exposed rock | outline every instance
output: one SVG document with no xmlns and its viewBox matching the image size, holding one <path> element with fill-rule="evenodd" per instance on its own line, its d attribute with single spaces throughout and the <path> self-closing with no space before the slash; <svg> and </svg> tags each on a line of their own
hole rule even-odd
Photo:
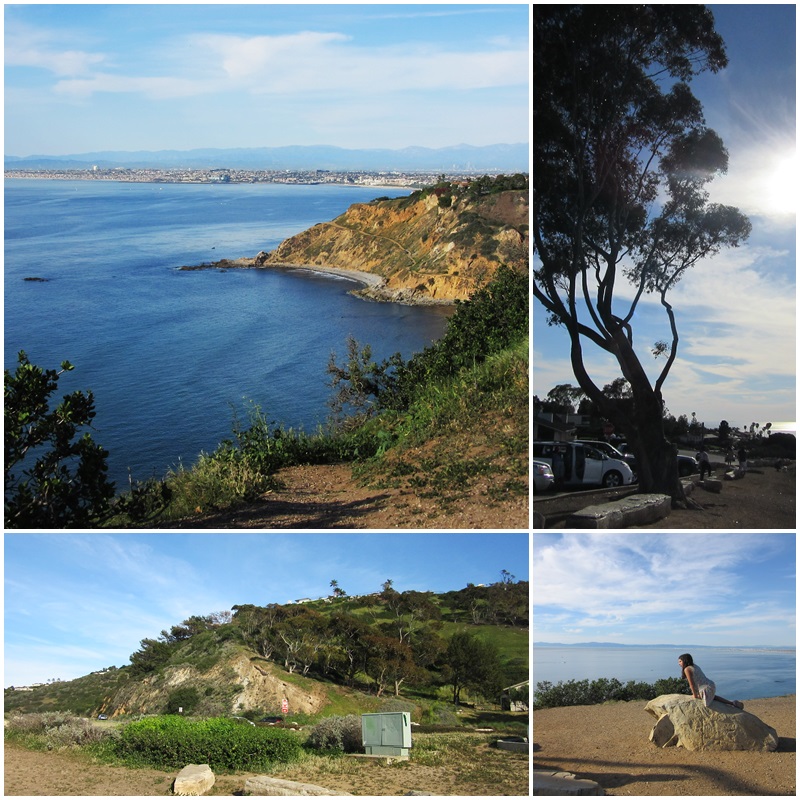
<svg viewBox="0 0 800 800">
<path fill-rule="evenodd" d="M 779 740 L 777 732 L 754 715 L 743 710 L 715 701 L 708 707 L 701 701 L 687 695 L 672 694 L 660 696 L 647 703 L 644 710 L 656 717 L 657 721 L 650 735 L 650 741 L 660 747 L 681 746 L 691 751 L 704 750 L 738 750 L 773 751 L 777 749 Z"/>
<path fill-rule="evenodd" d="M 176 795 L 193 796 L 198 796 L 203 794 L 211 789 L 215 782 L 215 777 L 208 764 L 198 765 L 193 764 L 185 767 L 180 771 L 174 782 L 173 790 Z"/>
<path fill-rule="evenodd" d="M 261 252 L 254 259 L 254 266 L 266 267 L 290 264 L 311 267 L 318 266 L 372 273 L 384 279 L 385 285 L 364 290 L 359 294 L 374 299 L 413 304 L 450 302 L 467 299 L 491 280 L 500 263 L 512 264 L 521 260 L 527 240 L 528 208 L 527 191 L 509 190 L 485 197 L 461 197 L 449 207 L 440 207 L 436 194 L 422 194 L 416 201 L 411 197 L 353 205 L 342 215 L 331 222 L 321 223 L 282 242 L 277 249 L 268 253 Z"/>
<path fill-rule="evenodd" d="M 541 770 L 534 770 L 532 782 L 533 786 L 533 796 L 602 796 L 606 793 L 599 784 L 590 780 L 576 778 L 574 774 L 565 772 Z"/>
<path fill-rule="evenodd" d="M 341 791 L 333 791 L 316 785 L 263 776 L 246 778 L 244 790 L 245 794 L 259 796 L 349 796 L 349 794 Z"/>
</svg>

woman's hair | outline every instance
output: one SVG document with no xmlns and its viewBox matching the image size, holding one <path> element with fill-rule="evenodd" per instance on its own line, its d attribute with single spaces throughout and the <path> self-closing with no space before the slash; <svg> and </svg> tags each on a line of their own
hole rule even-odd
<svg viewBox="0 0 800 800">
<path fill-rule="evenodd" d="M 694 663 L 691 654 L 686 653 L 679 656 L 679 659 L 683 661 L 684 668 L 688 666 L 693 666 Z"/>
</svg>

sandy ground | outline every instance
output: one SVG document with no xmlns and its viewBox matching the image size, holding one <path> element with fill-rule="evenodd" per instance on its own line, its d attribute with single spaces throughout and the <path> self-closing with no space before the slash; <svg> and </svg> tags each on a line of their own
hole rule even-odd
<svg viewBox="0 0 800 800">
<path fill-rule="evenodd" d="M 422 764 L 411 761 L 388 765 L 347 757 L 335 760 L 320 759 L 276 772 L 273 777 L 318 785 L 342 794 L 382 796 L 402 796 L 412 791 L 435 795 L 474 796 L 527 796 L 529 783 L 528 755 L 501 751 L 476 740 L 475 747 L 466 749 L 463 758 L 449 759 L 439 764 Z M 178 770 L 133 769 L 92 764 L 79 754 L 71 752 L 36 752 L 5 745 L 5 796 L 156 796 L 171 795 L 171 787 Z M 248 774 L 218 775 L 209 795 L 227 795 L 242 794 Z"/>
<path fill-rule="evenodd" d="M 784 697 L 745 701 L 745 709 L 775 728 L 780 738 L 779 750 L 771 753 L 749 752 L 692 752 L 676 747 L 660 749 L 649 742 L 648 737 L 655 721 L 644 709 L 645 701 L 548 709 L 533 712 L 533 769 L 561 770 L 598 782 L 608 795 L 644 796 L 767 795 L 796 795 L 795 750 L 795 725 L 796 695 Z"/>
</svg>

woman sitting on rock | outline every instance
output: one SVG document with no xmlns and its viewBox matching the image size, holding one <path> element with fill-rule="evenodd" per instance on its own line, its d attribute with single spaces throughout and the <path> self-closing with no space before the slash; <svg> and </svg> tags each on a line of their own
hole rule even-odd
<svg viewBox="0 0 800 800">
<path fill-rule="evenodd" d="M 692 656 L 687 653 L 679 657 L 678 662 L 681 667 L 682 675 L 687 679 L 693 698 L 703 700 L 706 707 L 710 706 L 712 701 L 716 700 L 724 704 L 743 709 L 743 703 L 739 701 L 730 701 L 716 694 L 716 687 L 713 681 L 707 678 L 699 666 L 694 664 Z"/>
</svg>

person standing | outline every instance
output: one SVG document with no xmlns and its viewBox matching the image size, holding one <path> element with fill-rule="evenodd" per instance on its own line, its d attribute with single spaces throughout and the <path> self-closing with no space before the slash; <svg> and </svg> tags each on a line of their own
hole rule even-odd
<svg viewBox="0 0 800 800">
<path fill-rule="evenodd" d="M 701 444 L 700 449 L 696 456 L 699 463 L 700 471 L 700 480 L 702 481 L 704 477 L 704 473 L 707 472 L 710 476 L 712 471 L 709 457 L 704 445 Z"/>
<path fill-rule="evenodd" d="M 746 472 L 747 468 L 747 452 L 744 446 L 745 445 L 741 445 L 738 451 L 738 455 L 739 467 L 742 472 Z"/>
</svg>

